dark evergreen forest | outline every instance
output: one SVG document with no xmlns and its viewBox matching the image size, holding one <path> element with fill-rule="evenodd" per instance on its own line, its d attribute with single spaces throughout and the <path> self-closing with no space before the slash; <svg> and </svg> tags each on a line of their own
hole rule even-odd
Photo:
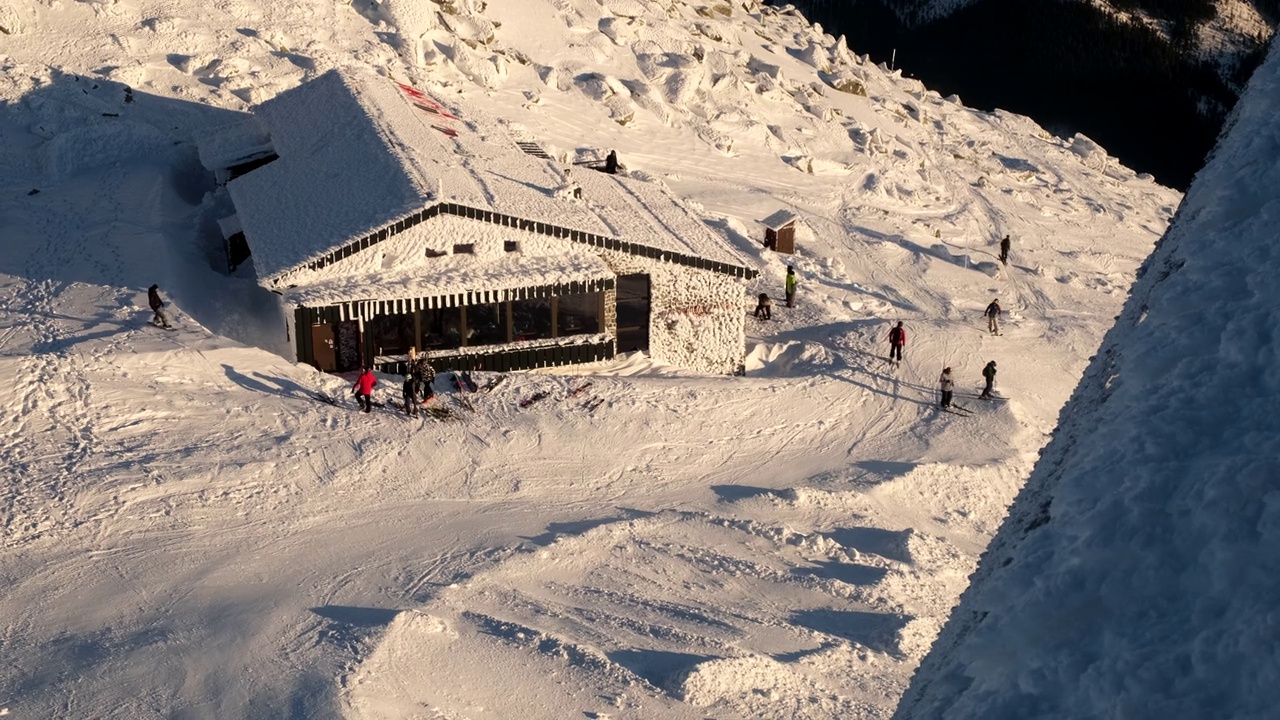
<svg viewBox="0 0 1280 720">
<path fill-rule="evenodd" d="M 910 28 L 879 0 L 789 0 L 832 35 L 845 35 L 851 50 L 888 64 L 896 52 L 895 66 L 943 95 L 958 94 L 966 105 L 981 109 L 1002 108 L 1032 117 L 1049 130 L 1065 137 L 1079 131 L 1101 143 L 1110 153 L 1135 170 L 1150 173 L 1164 184 L 1184 190 L 1201 166 L 1237 96 L 1231 84 L 1241 86 L 1262 58 L 1265 46 L 1255 49 L 1228 83 L 1214 67 L 1196 57 L 1190 45 L 1196 23 L 1214 17 L 1214 0 L 1112 0 L 1118 6 L 1143 11 L 1172 23 L 1174 42 L 1147 28 L 1121 22 L 1089 3 L 1076 0 L 983 0 L 943 18 Z M 1280 0 L 1254 0 L 1274 28 Z"/>
</svg>

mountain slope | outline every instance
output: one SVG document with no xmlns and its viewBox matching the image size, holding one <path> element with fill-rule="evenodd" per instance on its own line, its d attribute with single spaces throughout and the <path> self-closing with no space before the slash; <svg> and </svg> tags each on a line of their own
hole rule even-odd
<svg viewBox="0 0 1280 720">
<path fill-rule="evenodd" d="M 934 649 L 919 668 L 896 718 L 970 717 L 1013 718 L 1114 715 L 1261 718 L 1273 715 L 1279 670 L 1269 638 L 1276 601 L 1277 471 L 1274 367 L 1276 310 L 1274 233 L 1280 140 L 1273 119 L 1280 78 L 1280 54 L 1274 51 L 1249 85 L 1228 130 L 1136 284 L 1131 298 L 1063 413 L 1060 424 Z"/>
</svg>

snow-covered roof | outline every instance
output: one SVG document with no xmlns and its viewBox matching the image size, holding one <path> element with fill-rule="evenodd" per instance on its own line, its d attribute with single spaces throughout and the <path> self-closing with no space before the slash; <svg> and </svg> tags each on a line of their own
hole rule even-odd
<svg viewBox="0 0 1280 720">
<path fill-rule="evenodd" d="M 271 151 L 272 147 L 270 135 L 267 130 L 257 118 L 247 116 L 240 120 L 211 128 L 199 134 L 197 138 L 199 157 L 203 166 L 212 171 L 222 170 L 250 158 L 263 155 Z"/>
<path fill-rule="evenodd" d="M 611 281 L 615 274 L 598 255 L 582 251 L 550 255 L 532 256 L 521 253 L 510 253 L 494 257 L 455 255 L 431 259 L 428 267 L 344 276 L 316 283 L 296 286 L 282 292 L 287 303 L 309 307 L 413 299 L 435 300 L 424 305 L 428 307 L 447 307 L 469 303 L 463 300 L 468 294 L 481 300 L 487 295 L 500 301 L 511 299 L 504 292 L 527 288 Z"/>
<path fill-rule="evenodd" d="M 345 242 L 369 232 L 424 206 L 431 195 L 431 185 L 415 158 L 441 152 L 436 131 L 416 120 L 414 107 L 400 97 L 396 85 L 369 73 L 334 70 L 258 106 L 254 113 L 268 131 L 279 159 L 229 182 L 227 186 L 251 246 L 260 277 L 267 278 L 297 266 Z"/>
<path fill-rule="evenodd" d="M 795 222 L 800 218 L 797 214 L 789 210 L 781 209 L 760 221 L 762 225 L 771 230 L 778 230 Z"/>
<path fill-rule="evenodd" d="M 572 174 L 572 183 L 582 188 L 581 200 L 568 196 L 569 179 L 555 163 L 525 154 L 498 120 L 470 110 L 460 119 L 425 94 L 360 69 L 333 70 L 256 108 L 257 117 L 269 131 L 279 159 L 227 183 L 254 254 L 255 265 L 264 280 L 304 265 L 427 207 L 445 202 L 529 220 L 743 269 L 747 265 L 721 238 L 679 201 L 656 184 L 591 171 Z"/>
<path fill-rule="evenodd" d="M 228 238 L 237 233 L 242 232 L 242 228 L 237 214 L 218 219 L 217 223 L 224 238 Z"/>
</svg>

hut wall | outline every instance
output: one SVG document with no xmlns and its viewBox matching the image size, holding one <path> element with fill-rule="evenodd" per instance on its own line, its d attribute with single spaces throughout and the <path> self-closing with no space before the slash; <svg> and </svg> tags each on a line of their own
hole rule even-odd
<svg viewBox="0 0 1280 720">
<path fill-rule="evenodd" d="M 603 257 L 618 274 L 646 273 L 651 277 L 650 333 L 649 344 L 650 356 L 660 361 L 702 372 L 727 374 L 735 372 L 745 360 L 745 322 L 747 307 L 744 287 L 739 280 L 726 275 L 604 250 Z"/>
</svg>

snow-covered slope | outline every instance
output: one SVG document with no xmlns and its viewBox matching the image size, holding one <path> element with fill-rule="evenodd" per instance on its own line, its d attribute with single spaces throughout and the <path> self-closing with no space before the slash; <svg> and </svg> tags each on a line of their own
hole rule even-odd
<svg viewBox="0 0 1280 720">
<path fill-rule="evenodd" d="M 1275 716 L 1280 669 L 1274 647 L 1275 609 L 1280 600 L 1275 549 L 1280 540 L 1277 396 L 1275 331 L 1280 298 L 1276 288 L 1280 134 L 1273 119 L 1280 90 L 1280 52 L 1275 50 L 1255 75 L 1209 163 L 1193 184 L 1168 233 L 1146 264 L 1132 296 L 1063 413 L 1061 423 L 933 651 L 923 663 L 896 716 L 903 718 L 1203 717 L 1262 718 Z"/>
<path fill-rule="evenodd" d="M 886 717 L 941 624 L 1179 197 L 1118 165 L 1086 137 L 1063 142 L 1018 115 L 976 112 L 862 60 L 795 14 L 743 1 L 690 4 L 649 0 L 517 0 L 367 3 L 144 0 L 86 3 L 5 1 L 0 67 L 0 373 L 11 380 L 0 424 L 0 707 L 19 717 L 703 717 L 781 718 Z M 798 304 L 751 326 L 747 378 L 697 377 L 629 356 L 605 367 L 513 375 L 454 424 L 413 421 L 314 402 L 312 392 L 345 393 L 345 382 L 290 363 L 280 301 L 248 278 L 223 276 L 210 185 L 189 139 L 304 79 L 353 64 L 475 103 L 563 161 L 598 159 L 613 147 L 633 179 L 661 183 L 693 201 L 762 274 L 742 294 L 779 293 L 788 263 L 801 275 Z M 1006 401 L 961 400 L 971 417 L 933 409 L 936 375 L 947 364 L 971 396 L 982 364 L 996 358 Z M 762 251 L 756 221 L 786 207 L 805 218 L 794 257 Z M 158 282 L 180 329 L 168 333 L 146 325 L 145 288 Z M 894 373 L 882 360 L 888 324 L 901 318 L 911 332 L 906 362 Z M 1007 309 L 1003 336 L 989 336 L 977 315 L 996 294 Z M 992 254 L 1005 233 L 1015 243 L 1007 269 Z M 518 402 L 541 391 L 550 396 L 522 410 Z M 442 402 L 461 408 L 441 379 Z"/>
</svg>

